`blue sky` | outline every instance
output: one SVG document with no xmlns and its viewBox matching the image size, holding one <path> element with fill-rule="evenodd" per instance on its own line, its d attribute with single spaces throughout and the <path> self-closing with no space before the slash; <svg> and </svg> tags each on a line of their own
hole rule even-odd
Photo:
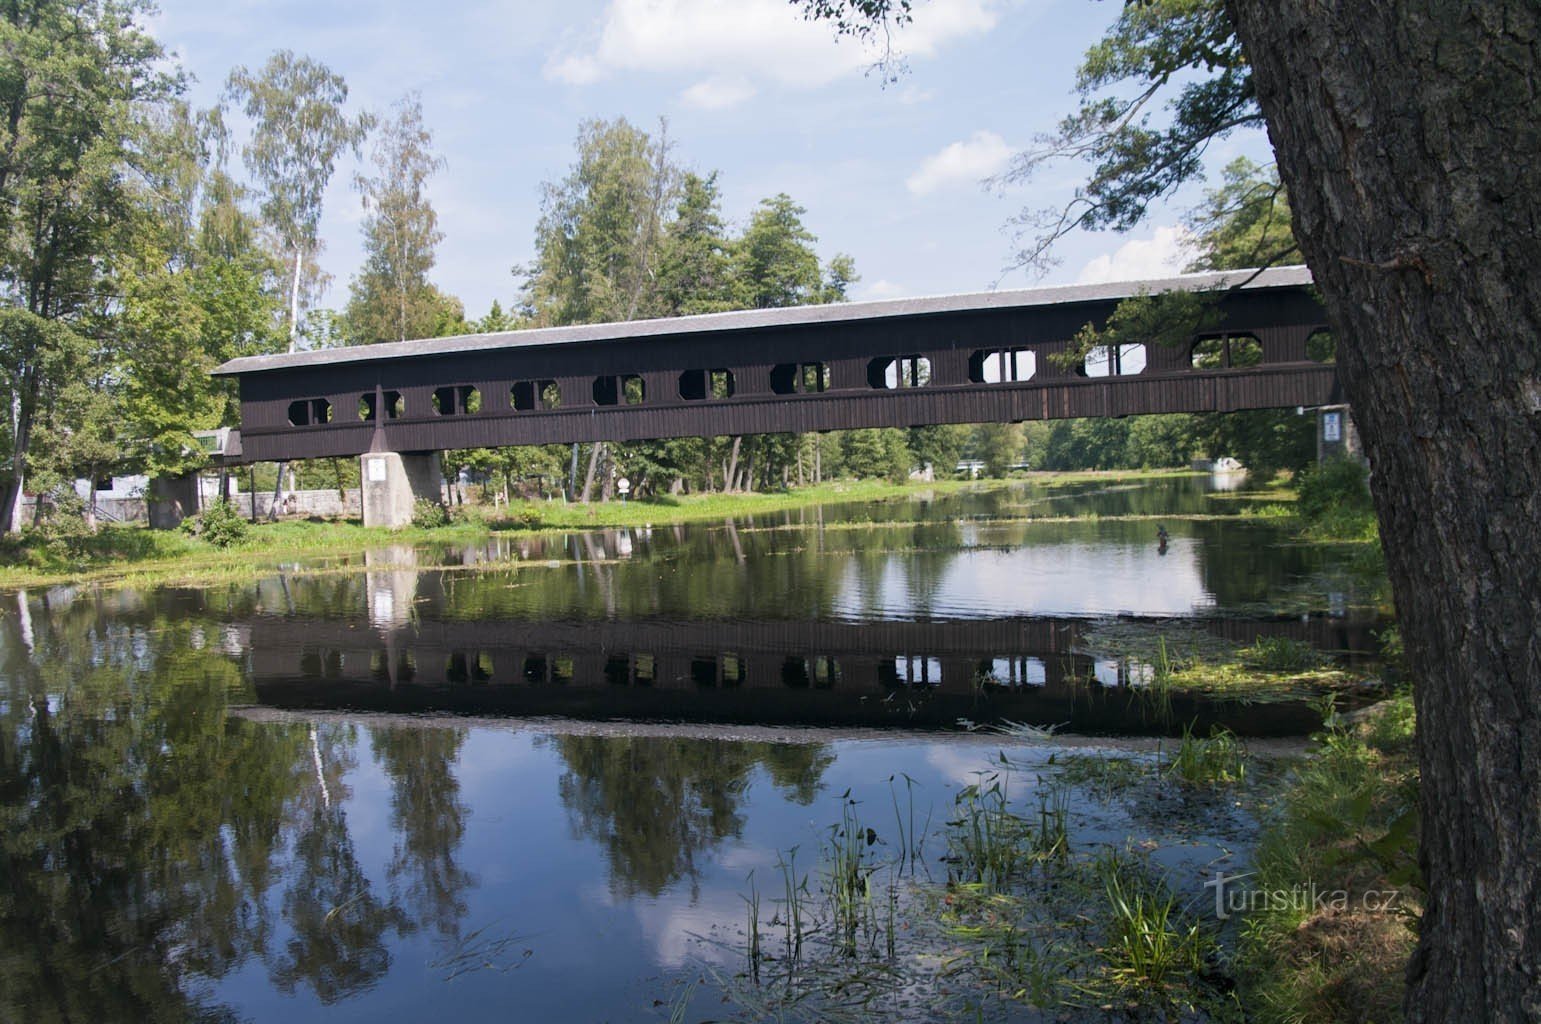
<svg viewBox="0 0 1541 1024">
<path fill-rule="evenodd" d="M 495 297 L 508 306 L 519 287 L 509 268 L 530 260 L 541 182 L 560 178 L 571 163 L 574 131 L 582 118 L 623 116 L 650 129 L 666 116 L 679 160 L 698 171 L 719 171 L 726 217 L 741 225 L 760 199 L 784 190 L 802 204 L 822 255 L 850 252 L 862 277 L 852 297 L 881 298 L 1144 276 L 1180 265 L 1175 226 L 1199 194 L 1190 189 L 1135 233 L 1078 235 L 1059 245 L 1060 265 L 1045 277 L 1003 272 L 1013 248 L 1007 220 L 1024 208 L 1041 209 L 1066 200 L 1081 171 L 1068 165 L 1007 190 L 992 190 L 981 183 L 1070 109 L 1074 66 L 1117 9 L 1111 0 L 931 0 L 919 4 L 915 24 L 895 40 L 908 68 L 895 84 L 867 72 L 871 57 L 849 42 L 837 43 L 826 25 L 808 25 L 782 0 L 309 0 L 162 0 L 152 28 L 195 77 L 192 100 L 212 104 L 233 65 L 259 66 L 274 49 L 289 48 L 323 61 L 347 78 L 355 107 L 382 112 L 406 91 L 418 90 L 445 166 L 430 189 L 445 235 L 433 279 L 480 316 Z M 359 199 L 349 186 L 355 166 L 341 165 L 327 197 L 322 264 L 336 279 L 322 305 L 345 302 L 347 282 L 361 260 Z M 1267 160 L 1266 140 L 1253 132 L 1214 146 L 1212 167 L 1240 153 Z"/>
</svg>

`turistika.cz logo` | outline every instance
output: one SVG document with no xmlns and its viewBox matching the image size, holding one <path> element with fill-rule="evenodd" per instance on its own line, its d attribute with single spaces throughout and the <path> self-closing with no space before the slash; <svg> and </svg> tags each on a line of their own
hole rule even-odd
<svg viewBox="0 0 1541 1024">
<path fill-rule="evenodd" d="M 1212 879 L 1204 883 L 1204 888 L 1214 889 L 1214 909 L 1217 920 L 1227 920 L 1234 914 L 1264 912 L 1299 911 L 1309 913 L 1328 912 L 1345 912 L 1355 907 L 1372 912 L 1394 912 L 1399 908 L 1400 890 L 1365 890 L 1356 900 L 1346 889 L 1320 889 L 1313 881 L 1284 888 L 1255 888 L 1239 884 L 1251 876 L 1251 872 L 1232 874 L 1217 871 Z"/>
</svg>

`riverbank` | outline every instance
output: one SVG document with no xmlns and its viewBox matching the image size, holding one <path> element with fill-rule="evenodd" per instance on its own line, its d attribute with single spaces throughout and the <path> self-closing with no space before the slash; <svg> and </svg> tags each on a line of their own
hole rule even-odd
<svg viewBox="0 0 1541 1024">
<path fill-rule="evenodd" d="M 495 511 L 482 505 L 456 509 L 447 525 L 390 530 L 364 527 L 357 520 L 260 522 L 251 524 L 242 540 L 222 548 L 182 530 L 156 532 L 137 525 L 111 525 L 95 533 L 30 532 L 0 540 L 0 589 L 94 582 L 135 584 L 216 582 L 259 575 L 282 563 L 360 552 L 372 547 L 437 543 L 472 543 L 493 535 L 666 525 L 739 519 L 828 504 L 889 501 L 1022 485 L 1057 487 L 1084 482 L 1125 483 L 1193 475 L 1185 471 L 1101 471 L 1095 472 L 1029 474 L 1005 480 L 951 480 L 930 482 L 840 481 L 768 493 L 687 495 L 642 501 L 569 504 L 557 501 L 521 501 Z"/>
<path fill-rule="evenodd" d="M 1399 696 L 1354 722 L 1331 717 L 1306 756 L 1271 757 L 1223 733 L 1149 750 L 1084 747 L 1046 735 L 1028 747 L 1003 745 L 994 769 L 956 792 L 948 823 L 934 834 L 914 831 L 906 788 L 896 785 L 892 811 L 847 800 L 824 845 L 798 867 L 797 850 L 782 852 L 775 875 L 741 893 L 747 913 L 727 958 L 721 937 L 704 955 L 703 974 L 744 1019 L 818 1019 L 865 1023 L 889 1018 L 1016 1020 L 1028 1009 L 1049 1019 L 1209 1020 L 1269 1024 L 1386 1024 L 1400 1019 L 1404 969 L 1421 908 L 1406 814 L 1415 802 L 1411 701 Z M 1147 824 L 1120 842 L 1097 835 L 1098 806 Z M 1206 864 L 1191 853 L 1205 848 L 1225 850 Z M 674 1008 L 685 1011 L 689 989 Z"/>
</svg>

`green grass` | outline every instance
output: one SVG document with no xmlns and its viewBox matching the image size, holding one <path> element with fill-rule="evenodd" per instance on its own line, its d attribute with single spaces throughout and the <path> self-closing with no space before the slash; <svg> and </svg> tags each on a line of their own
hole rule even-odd
<svg viewBox="0 0 1541 1024">
<path fill-rule="evenodd" d="M 1260 1024 L 1388 1022 L 1400 1020 L 1405 966 L 1416 942 L 1417 918 L 1421 911 L 1421 883 L 1417 872 L 1416 769 L 1413 748 L 1414 713 L 1410 696 L 1398 696 L 1371 709 L 1352 722 L 1330 715 L 1328 727 L 1317 735 L 1314 753 L 1295 768 L 1275 818 L 1266 825 L 1254 856 L 1256 889 L 1274 891 L 1310 884 L 1321 890 L 1346 892 L 1345 906 L 1324 908 L 1304 902 L 1260 908 L 1248 914 L 1236 960 L 1240 999 Z M 1386 893 L 1396 893 L 1393 906 L 1386 907 Z"/>
<path fill-rule="evenodd" d="M 1210 788 L 1243 782 L 1246 773 L 1245 752 L 1239 740 L 1227 729 L 1214 729 L 1208 738 L 1195 736 L 1190 727 L 1185 727 L 1182 738 L 1166 767 L 1166 775 L 1187 786 L 1197 788 Z"/>
<path fill-rule="evenodd" d="M 132 584 L 165 583 L 214 583 L 259 575 L 284 562 L 352 553 L 383 545 L 472 542 L 497 534 L 714 521 L 839 502 L 896 500 L 927 492 L 953 492 L 1001 484 L 952 481 L 896 485 L 875 480 L 825 484 L 776 493 L 686 496 L 649 501 L 567 505 L 556 502 L 514 502 L 505 514 L 493 519 L 480 507 L 443 527 L 394 530 L 364 527 L 357 521 L 290 521 L 254 523 L 244 540 L 223 549 L 180 531 L 155 531 L 139 525 L 111 524 L 97 533 L 47 542 L 32 534 L 0 540 L 0 589 L 92 581 Z"/>
</svg>

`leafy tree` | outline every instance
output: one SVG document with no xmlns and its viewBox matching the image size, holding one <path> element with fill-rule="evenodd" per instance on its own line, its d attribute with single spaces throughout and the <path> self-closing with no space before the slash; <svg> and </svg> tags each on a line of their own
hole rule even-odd
<svg viewBox="0 0 1541 1024">
<path fill-rule="evenodd" d="M 1535 540 L 1541 533 L 1541 385 L 1536 382 L 1541 290 L 1534 268 L 1541 259 L 1541 134 L 1534 131 L 1541 7 L 1506 0 L 1363 2 L 1334 0 L 1158 0 L 1124 4 L 1106 38 L 1089 53 L 1080 77 L 1082 107 L 1063 123 L 1056 149 L 1092 161 L 1088 183 L 1024 256 L 1031 259 L 1071 226 L 1128 228 L 1145 218 L 1150 203 L 1198 174 L 1206 145 L 1239 127 L 1266 125 L 1292 206 L 1292 227 L 1340 340 L 1337 368 L 1374 469 L 1372 487 L 1415 689 L 1420 775 L 1421 855 L 1428 892 L 1404 1005 L 1408 1021 L 1529 1020 L 1536 1012 L 1535 934 L 1541 933 L 1541 773 L 1532 723 L 1541 717 L 1541 559 Z M 908 7 L 907 0 L 811 0 L 803 9 L 865 25 Z M 1144 111 L 1166 99 L 1172 108 L 1165 122 L 1154 126 Z"/>
<path fill-rule="evenodd" d="M 435 261 L 435 248 L 443 236 L 425 189 L 430 176 L 445 165 L 432 151 L 432 135 L 423 122 L 421 97 L 414 92 L 401 99 L 377 133 L 371 157 L 376 173 L 372 176 L 357 175 L 354 183 L 362 195 L 366 216 L 362 229 L 365 241 L 365 266 L 352 283 L 346 323 L 354 341 L 360 343 L 437 336 L 443 325 L 444 299 L 428 281 L 428 274 Z"/>
<path fill-rule="evenodd" d="M 372 125 L 369 116 L 349 117 L 343 110 L 349 94 L 345 80 L 322 63 L 288 50 L 276 51 L 258 72 L 241 66 L 232 71 L 226 82 L 226 100 L 238 103 L 252 123 L 251 137 L 242 150 L 243 159 L 263 189 L 262 216 L 279 238 L 290 273 L 288 316 L 290 352 L 295 349 L 301 327 L 302 298 L 307 286 L 315 287 L 318 273 L 312 263 L 321 245 L 318 232 L 325 190 L 334 172 L 336 160 L 348 150 L 357 151 Z M 309 283 L 305 280 L 307 265 L 311 266 Z"/>
<path fill-rule="evenodd" d="M 624 119 L 584 121 L 577 136 L 578 158 L 562 181 L 543 185 L 542 211 L 536 230 L 536 259 L 526 273 L 525 302 L 538 324 L 553 325 L 627 320 L 651 314 L 654 305 L 653 286 L 666 214 L 675 200 L 680 174 L 672 161 L 666 132 L 656 140 Z"/>
<path fill-rule="evenodd" d="M 806 210 L 783 192 L 762 201 L 754 213 L 741 241 L 739 258 L 746 305 L 753 308 L 785 307 L 810 303 L 818 299 L 823 282 L 818 257 L 812 245 L 817 239 L 800 220 Z"/>
<path fill-rule="evenodd" d="M 1221 187 L 1207 191 L 1203 204 L 1188 217 L 1188 228 L 1197 241 L 1198 252 L 1186 269 L 1191 272 L 1241 269 L 1299 262 L 1301 255 L 1292 230 L 1288 196 L 1273 167 L 1264 168 L 1242 156 L 1223 168 Z"/>
<path fill-rule="evenodd" d="M 8 471 L 0 491 L 0 529 L 10 530 L 27 476 L 34 424 L 40 409 L 50 406 L 67 379 L 49 373 L 100 344 L 92 322 L 109 301 L 111 256 L 124 242 L 116 228 L 130 200 L 126 170 L 135 156 L 134 138 L 145 129 L 149 115 L 180 88 L 180 78 L 162 68 L 163 50 L 141 27 L 150 5 L 139 0 L 38 0 L 7 5 L 0 13 L 0 43 L 7 57 L 0 66 L 0 239 L 0 283 L 6 296 L 0 314 L 0 377 L 10 398 L 6 428 Z"/>
<path fill-rule="evenodd" d="M 906 444 L 916 464 L 922 467 L 930 464 L 936 477 L 948 477 L 953 473 L 969 437 L 970 429 L 967 425 L 944 424 L 909 428 L 906 434 Z"/>
<path fill-rule="evenodd" d="M 720 211 L 719 191 L 715 172 L 704 177 L 691 173 L 684 174 L 674 219 L 667 228 L 659 261 L 657 291 L 660 314 L 668 316 L 718 312 L 741 308 L 742 304 L 738 291 L 732 242 L 727 235 Z"/>
</svg>

